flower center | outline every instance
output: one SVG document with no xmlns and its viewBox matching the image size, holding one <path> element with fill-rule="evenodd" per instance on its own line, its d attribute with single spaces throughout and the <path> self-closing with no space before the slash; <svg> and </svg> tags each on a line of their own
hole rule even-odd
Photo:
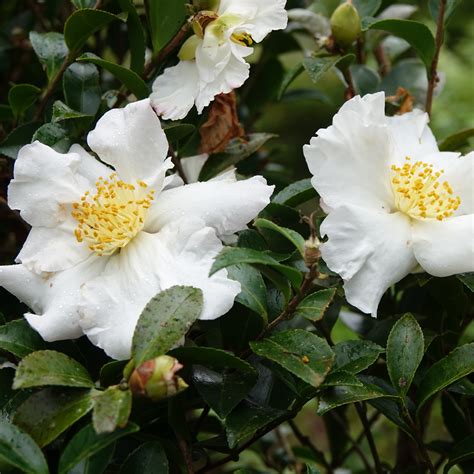
<svg viewBox="0 0 474 474">
<path fill-rule="evenodd" d="M 241 33 L 234 33 L 231 37 L 232 41 L 241 45 L 244 46 L 250 47 L 253 43 L 253 39 L 251 35 L 247 33 L 243 32 Z"/>
<path fill-rule="evenodd" d="M 92 196 L 88 190 L 81 198 L 80 202 L 74 203 L 72 215 L 79 223 L 75 231 L 75 235 L 78 242 L 88 241 L 90 250 L 101 256 L 106 255 L 112 255 L 117 249 L 125 247 L 143 228 L 145 216 L 154 198 L 154 190 L 148 191 L 148 185 L 142 181 L 138 181 L 136 185 L 124 182 L 118 179 L 117 175 L 113 172 L 108 179 L 100 177 L 96 183 L 96 193 Z"/>
<path fill-rule="evenodd" d="M 451 216 L 459 207 L 461 200 L 459 196 L 455 196 L 449 182 L 440 180 L 444 170 L 439 170 L 433 169 L 433 165 L 420 161 L 410 163 L 410 158 L 406 157 L 406 161 L 401 168 L 393 164 L 391 167 L 391 183 L 395 199 L 396 207 L 401 211 L 413 218 L 418 219 L 436 219 L 440 221 Z"/>
</svg>

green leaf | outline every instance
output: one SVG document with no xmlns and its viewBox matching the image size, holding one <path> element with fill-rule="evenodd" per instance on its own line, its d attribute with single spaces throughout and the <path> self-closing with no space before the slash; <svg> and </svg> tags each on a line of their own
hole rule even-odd
<svg viewBox="0 0 474 474">
<path fill-rule="evenodd" d="M 54 440 L 63 432 L 77 421 L 88 413 L 93 408 L 93 401 L 89 390 L 47 388 L 32 395 L 19 406 L 14 416 L 14 423 L 30 435 L 37 443 L 41 447 L 45 446 Z"/>
<path fill-rule="evenodd" d="M 155 0 L 148 3 L 148 9 L 147 13 L 148 21 L 150 26 L 153 49 L 155 53 L 161 50 L 173 38 L 185 21 L 186 17 L 186 10 L 185 5 L 188 0 L 174 0 L 171 2 L 168 0 Z"/>
<path fill-rule="evenodd" d="M 8 100 L 12 110 L 15 117 L 19 117 L 23 115 L 36 101 L 39 97 L 41 93 L 41 89 L 33 85 L 29 84 L 20 84 L 12 86 L 9 91 L 8 96 Z"/>
<path fill-rule="evenodd" d="M 387 353 L 386 355 L 388 372 L 393 386 L 400 394 L 405 395 L 408 391 L 412 382 L 417 369 L 423 357 L 424 351 L 424 340 L 423 333 L 416 319 L 410 314 L 406 314 L 397 321 L 390 332 L 387 343 Z"/>
<path fill-rule="evenodd" d="M 18 127 L 11 132 L 0 144 L 0 155 L 4 155 L 12 159 L 16 159 L 18 154 L 20 150 L 25 144 L 29 144 L 33 135 L 35 131 L 39 128 L 40 124 L 36 122 L 31 122 Z"/>
<path fill-rule="evenodd" d="M 244 248 L 227 247 L 218 255 L 211 269 L 210 274 L 211 275 L 224 268 L 243 263 L 267 265 L 278 271 L 289 279 L 295 287 L 299 287 L 302 282 L 302 276 L 300 272 L 294 268 L 281 264 L 270 255 L 256 250 Z"/>
<path fill-rule="evenodd" d="M 363 386 L 363 383 L 352 373 L 345 371 L 341 370 L 337 370 L 330 373 L 326 378 L 323 384 L 324 387 L 335 386 Z"/>
<path fill-rule="evenodd" d="M 440 151 L 459 151 L 459 149 L 468 144 L 470 138 L 474 137 L 474 128 L 468 128 L 451 135 L 446 138 L 439 143 L 439 147 Z"/>
<path fill-rule="evenodd" d="M 159 442 L 155 441 L 149 441 L 141 445 L 128 456 L 121 468 L 120 474 L 143 474 L 155 472 L 161 474 L 168 474 L 169 470 L 167 457 L 163 448 Z"/>
<path fill-rule="evenodd" d="M 60 153 L 66 153 L 70 148 L 72 144 L 68 131 L 66 127 L 58 123 L 46 123 L 36 130 L 33 136 L 32 141 L 37 140 L 46 145 L 50 146 L 55 150 Z"/>
<path fill-rule="evenodd" d="M 199 181 L 206 181 L 232 166 L 247 158 L 257 151 L 269 140 L 276 137 L 276 135 L 267 133 L 253 133 L 244 138 L 235 138 L 228 144 L 224 152 L 211 155 L 204 165 L 200 173 Z"/>
<path fill-rule="evenodd" d="M 132 396 L 130 390 L 121 390 L 118 386 L 108 387 L 105 391 L 98 392 L 93 396 L 94 404 L 92 419 L 94 429 L 97 434 L 111 433 L 117 429 L 117 427 L 122 428 L 126 426 L 131 412 L 132 404 Z"/>
<path fill-rule="evenodd" d="M 107 70 L 112 74 L 137 96 L 138 99 L 144 99 L 148 97 L 149 93 L 148 87 L 144 81 L 133 71 L 124 67 L 105 60 L 91 53 L 86 53 L 76 59 L 79 62 L 83 62 L 92 63 Z"/>
<path fill-rule="evenodd" d="M 457 277 L 466 287 L 470 289 L 471 292 L 474 292 L 474 271 L 470 273 L 461 274 L 457 275 Z"/>
<path fill-rule="evenodd" d="M 260 272 L 250 265 L 244 263 L 228 267 L 228 277 L 233 280 L 238 281 L 241 285 L 241 291 L 235 300 L 237 302 L 245 306 L 261 316 L 264 321 L 268 322 L 267 303 L 267 295 L 265 283 Z"/>
<path fill-rule="evenodd" d="M 456 348 L 446 356 L 431 366 L 425 373 L 420 382 L 417 393 L 418 405 L 418 412 L 426 401 L 436 393 L 458 380 L 468 375 L 474 371 L 474 343 L 469 343 Z"/>
<path fill-rule="evenodd" d="M 444 22 L 445 26 L 451 19 L 453 14 L 458 6 L 461 4 L 462 0 L 446 0 Z M 429 0 L 428 4 L 431 15 L 436 24 L 438 20 L 439 8 L 440 0 Z"/>
<path fill-rule="evenodd" d="M 294 329 L 280 332 L 260 341 L 254 341 L 250 343 L 253 352 L 262 357 L 272 360 L 303 380 L 312 386 L 316 388 L 320 386 L 333 365 L 334 356 L 333 352 L 325 340 L 305 330 L 299 329 Z"/>
<path fill-rule="evenodd" d="M 64 35 L 65 41 L 70 51 L 75 52 L 79 51 L 85 44 L 90 36 L 104 27 L 108 25 L 111 21 L 118 20 L 123 21 L 123 18 L 102 10 L 86 9 L 82 9 L 74 12 L 66 21 L 64 29 Z"/>
<path fill-rule="evenodd" d="M 411 427 L 409 426 L 401 415 L 400 410 L 400 403 L 397 403 L 396 399 L 390 398 L 377 398 L 369 400 L 369 404 L 379 411 L 389 420 L 404 431 L 413 438 L 414 436 Z"/>
<path fill-rule="evenodd" d="M 76 111 L 72 109 L 68 106 L 59 100 L 54 102 L 52 110 L 52 123 L 56 123 L 64 121 L 74 121 L 79 123 L 79 127 L 85 124 L 90 124 L 93 119 L 93 116 L 84 114 L 84 113 Z"/>
<path fill-rule="evenodd" d="M 380 354 L 384 352 L 384 348 L 370 341 L 366 340 L 349 340 L 338 343 L 333 348 L 335 355 L 335 367 L 338 371 L 341 370 L 355 374 L 362 371 L 376 362 Z"/>
<path fill-rule="evenodd" d="M 390 19 L 384 20 L 373 20 L 367 27 L 367 29 L 374 29 L 386 31 L 407 41 L 415 50 L 424 63 L 427 68 L 429 68 L 435 53 L 435 41 L 433 35 L 428 27 L 422 23 L 410 20 Z"/>
<path fill-rule="evenodd" d="M 318 83 L 326 73 L 334 67 L 338 66 L 343 67 L 349 66 L 355 59 L 355 57 L 352 53 L 344 56 L 325 56 L 309 57 L 304 59 L 303 64 L 304 68 L 308 73 L 313 83 Z"/>
<path fill-rule="evenodd" d="M 115 443 L 112 443 L 97 453 L 90 457 L 82 460 L 82 461 L 74 466 L 67 474 L 101 474 L 104 472 L 111 461 L 114 455 L 115 449 Z"/>
<path fill-rule="evenodd" d="M 191 326 L 200 316 L 203 304 L 202 291 L 196 288 L 183 286 L 174 286 L 160 293 L 149 302 L 143 311 L 139 319 L 133 336 L 132 347 L 132 355 L 137 366 L 150 359 L 166 353 L 185 335 Z"/>
<path fill-rule="evenodd" d="M 350 66 L 350 71 L 352 75 L 353 82 L 356 93 L 362 96 L 371 93 L 375 93 L 380 89 L 381 79 L 380 75 L 373 69 L 367 66 L 359 64 L 354 65 Z"/>
<path fill-rule="evenodd" d="M 68 49 L 63 35 L 57 32 L 39 33 L 31 31 L 29 37 L 33 48 L 40 61 L 45 68 L 49 83 L 55 78 L 68 54 Z"/>
<path fill-rule="evenodd" d="M 193 365 L 192 379 L 195 386 L 203 398 L 222 420 L 245 398 L 257 381 L 257 373 L 251 365 L 239 358 L 223 350 L 204 347 L 183 347 L 172 352 L 173 356 L 186 365 Z"/>
<path fill-rule="evenodd" d="M 0 349 L 9 352 L 18 357 L 22 358 L 35 351 L 45 347 L 45 343 L 39 334 L 34 330 L 31 327 L 25 319 L 11 321 L 0 327 Z"/>
<path fill-rule="evenodd" d="M 304 70 L 303 64 L 298 64 L 285 73 L 281 82 L 279 90 L 277 96 L 277 100 L 281 100 L 283 95 L 291 84 Z"/>
<path fill-rule="evenodd" d="M 71 0 L 71 1 L 76 8 L 79 9 L 91 8 L 95 5 L 96 1 L 97 0 Z"/>
<path fill-rule="evenodd" d="M 471 435 L 455 444 L 450 453 L 448 462 L 445 466 L 443 472 L 445 474 L 447 474 L 453 466 L 462 462 L 469 460 L 474 459 L 474 435 Z"/>
<path fill-rule="evenodd" d="M 163 129 L 167 137 L 168 141 L 174 143 L 192 134 L 196 130 L 195 126 L 191 124 L 181 123 L 171 123 L 169 124 L 163 124 Z"/>
<path fill-rule="evenodd" d="M 352 403 L 383 397 L 391 396 L 375 385 L 366 383 L 361 386 L 338 386 L 327 390 L 320 398 L 317 412 L 320 416 L 337 407 Z"/>
<path fill-rule="evenodd" d="M 17 369 L 14 382 L 14 389 L 45 386 L 53 385 L 57 386 L 80 387 L 93 387 L 94 384 L 85 368 L 73 359 L 59 352 L 47 350 L 32 353 L 25 357 L 20 363 Z"/>
<path fill-rule="evenodd" d="M 41 450 L 36 444 L 31 437 L 24 433 L 14 425 L 2 420 L 0 422 L 0 465 L 6 464 L 28 474 L 49 474 L 48 466 L 44 456 Z"/>
<path fill-rule="evenodd" d="M 353 4 L 356 8 L 361 18 L 367 17 L 371 17 L 375 15 L 379 9 L 382 3 L 382 0 L 353 0 Z"/>
<path fill-rule="evenodd" d="M 283 205 L 294 207 L 298 206 L 318 196 L 311 183 L 311 179 L 307 178 L 293 183 L 288 186 L 278 193 L 272 200 L 272 202 Z"/>
<path fill-rule="evenodd" d="M 305 254 L 305 240 L 300 234 L 293 230 L 285 227 L 280 226 L 269 220 L 260 218 L 254 221 L 254 226 L 260 229 L 269 229 L 278 233 L 281 235 L 293 244 L 303 258 Z"/>
<path fill-rule="evenodd" d="M 333 300 L 336 293 L 335 287 L 330 289 L 323 289 L 309 295 L 300 302 L 295 312 L 295 316 L 300 316 L 312 321 L 318 321 L 322 319 L 326 311 Z"/>
<path fill-rule="evenodd" d="M 97 453 L 118 439 L 138 431 L 139 427 L 131 422 L 127 427 L 112 432 L 114 433 L 98 435 L 90 424 L 81 429 L 71 440 L 63 451 L 59 461 L 58 474 L 65 474 L 81 461 L 90 457 Z"/>
<path fill-rule="evenodd" d="M 82 63 L 74 62 L 65 72 L 63 78 L 63 92 L 67 105 L 73 109 L 88 115 L 96 115 L 101 101 L 101 90 L 99 82 L 99 72 L 97 68 L 94 64 Z"/>
</svg>

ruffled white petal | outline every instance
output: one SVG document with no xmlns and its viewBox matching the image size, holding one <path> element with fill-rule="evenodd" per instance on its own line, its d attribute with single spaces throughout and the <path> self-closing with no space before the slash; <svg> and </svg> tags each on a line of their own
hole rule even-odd
<svg viewBox="0 0 474 474">
<path fill-rule="evenodd" d="M 330 269 L 341 275 L 345 282 L 345 290 L 347 301 L 364 312 L 376 316 L 378 306 L 383 293 L 392 285 L 411 272 L 416 265 L 412 247 L 410 219 L 402 213 L 390 214 L 349 205 L 334 209 L 321 225 L 321 233 L 328 236 L 328 241 L 322 245 L 322 256 Z"/>
<path fill-rule="evenodd" d="M 198 181 L 200 173 L 203 167 L 209 156 L 208 154 L 202 154 L 194 156 L 185 158 L 181 160 L 181 165 L 185 175 L 188 183 L 193 183 Z"/>
<path fill-rule="evenodd" d="M 153 91 L 150 97 L 152 105 L 158 114 L 162 116 L 165 120 L 176 120 L 183 119 L 189 112 L 192 108 L 198 95 L 199 91 L 200 81 L 197 66 L 195 61 L 181 61 L 176 66 L 165 69 L 164 73 L 157 78 L 153 84 Z"/>
<path fill-rule="evenodd" d="M 104 177 L 109 175 L 113 170 L 104 164 L 99 161 L 93 156 L 86 151 L 83 147 L 78 144 L 73 144 L 70 149 L 68 153 L 75 153 L 80 156 L 80 160 L 79 165 L 77 169 L 77 173 L 81 175 L 88 180 L 92 187 L 94 186 L 100 176 Z"/>
<path fill-rule="evenodd" d="M 89 133 L 87 141 L 91 149 L 96 152 L 101 160 L 113 166 L 122 180 L 129 182 L 143 180 L 152 186 L 161 188 L 164 175 L 164 168 L 169 169 L 169 162 L 165 161 L 168 151 L 168 143 L 159 119 L 151 106 L 150 101 L 148 99 L 129 104 L 124 109 L 113 109 L 106 113 L 98 122 L 95 129 Z"/>
<path fill-rule="evenodd" d="M 349 203 L 375 210 L 391 210 L 393 206 L 393 196 L 390 183 L 390 168 L 393 145 L 389 130 L 386 125 L 384 114 L 384 94 L 366 95 L 363 99 L 357 97 L 346 103 L 334 118 L 333 125 L 326 129 L 319 130 L 317 137 L 312 138 L 310 144 L 304 147 L 304 153 L 309 169 L 313 175 L 312 182 L 327 206 L 334 208 Z"/>
<path fill-rule="evenodd" d="M 146 232 L 157 232 L 167 224 L 181 217 L 188 216 L 200 217 L 204 222 L 206 226 L 213 227 L 220 236 L 232 234 L 245 228 L 248 223 L 269 203 L 274 187 L 268 186 L 265 179 L 260 176 L 236 182 L 234 170 L 207 182 L 200 182 L 164 191 L 157 199 L 156 205 L 150 210 L 145 227 Z"/>
<path fill-rule="evenodd" d="M 236 14 L 242 16 L 245 20 L 245 29 L 252 37 L 255 42 L 261 42 L 272 30 L 280 30 L 286 28 L 288 20 L 288 15 L 285 9 L 286 0 L 221 0 L 220 6 L 218 11 L 220 15 L 227 14 Z"/>
<path fill-rule="evenodd" d="M 53 227 L 66 220 L 70 213 L 70 204 L 79 200 L 82 195 L 89 187 L 89 182 L 77 173 L 80 162 L 80 157 L 77 153 L 60 154 L 49 147 L 39 142 L 34 142 L 33 144 L 24 146 L 20 151 L 14 167 L 14 178 L 11 182 L 8 189 L 8 201 L 11 208 L 19 211 L 23 219 L 33 226 Z"/>
<path fill-rule="evenodd" d="M 474 214 L 449 218 L 442 221 L 433 220 L 413 221 L 413 245 L 415 256 L 422 268 L 430 274 L 439 277 L 444 277 L 460 273 L 474 272 Z"/>
<path fill-rule="evenodd" d="M 222 245 L 212 229 L 204 227 L 203 221 L 191 218 L 181 220 L 165 227 L 157 234 L 142 233 L 117 256 L 112 257 L 103 275 L 85 284 L 83 292 L 85 302 L 82 311 L 81 326 L 92 342 L 102 348 L 113 358 L 124 359 L 129 357 L 134 328 L 143 309 L 150 299 L 160 291 L 175 285 L 187 285 L 202 288 L 204 296 L 204 307 L 200 319 L 213 319 L 225 313 L 232 307 L 235 297 L 240 291 L 240 284 L 228 279 L 226 271 L 221 271 L 209 278 L 208 275 L 215 256 L 222 250 Z"/>
</svg>

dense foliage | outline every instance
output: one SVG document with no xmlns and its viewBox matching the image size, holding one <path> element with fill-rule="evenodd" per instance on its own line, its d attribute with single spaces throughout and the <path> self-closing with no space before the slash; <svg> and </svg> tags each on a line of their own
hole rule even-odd
<svg viewBox="0 0 474 474">
<path fill-rule="evenodd" d="M 383 295 L 375 318 L 347 302 L 342 279 L 320 255 L 321 225 L 328 211 L 312 184 L 301 148 L 320 128 L 329 126 L 337 110 L 354 97 L 385 91 L 386 115 L 400 117 L 418 107 L 430 114 L 440 150 L 467 153 L 472 136 L 472 85 L 466 82 L 463 54 L 473 63 L 464 34 L 473 23 L 470 1 L 434 0 L 404 4 L 390 0 L 287 0 L 289 25 L 268 35 L 246 59 L 250 64 L 250 78 L 234 92 L 219 95 L 201 115 L 194 109 L 180 121 L 161 120 L 175 169 L 183 180 L 208 182 L 233 165 L 241 178 L 262 175 L 275 189 L 270 202 L 248 226 L 231 237 L 222 231 L 225 247 L 212 262 L 211 275 L 223 269 L 242 286 L 231 310 L 217 319 L 201 320 L 204 292 L 182 280 L 154 296 L 144 308 L 133 334 L 130 358 L 110 357 L 86 337 L 46 342 L 22 317 L 29 309 L 0 287 L 0 472 L 99 474 L 236 472 L 242 474 L 274 472 L 355 472 L 472 473 L 474 469 L 474 387 L 471 375 L 474 369 L 474 273 L 461 273 L 441 278 L 420 271 L 406 275 Z M 20 149 L 36 140 L 65 155 L 74 143 L 97 152 L 89 133 L 108 112 L 150 97 L 155 79 L 182 59 L 184 41 L 215 18 L 216 0 L 1 0 L 0 9 L 0 264 L 12 265 L 31 227 L 7 206 L 7 190 Z M 210 155 L 191 180 L 186 160 L 202 153 Z M 128 302 L 125 296 L 114 309 L 118 321 Z M 473 242 L 473 228 L 460 240 Z M 243 34 L 236 39 L 240 46 L 250 40 Z"/>
</svg>

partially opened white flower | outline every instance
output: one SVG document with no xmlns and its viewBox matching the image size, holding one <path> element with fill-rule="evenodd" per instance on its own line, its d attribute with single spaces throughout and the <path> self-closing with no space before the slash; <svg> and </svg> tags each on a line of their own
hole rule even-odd
<svg viewBox="0 0 474 474">
<path fill-rule="evenodd" d="M 38 142 L 23 147 L 15 164 L 15 177 L 9 188 L 9 206 L 18 210 L 32 228 L 27 240 L 17 259 L 18 265 L 0 267 L 0 284 L 28 305 L 33 311 L 25 315 L 30 324 L 48 341 L 73 338 L 86 334 L 92 342 L 117 359 L 128 358 L 135 324 L 146 303 L 160 291 L 175 285 L 188 285 L 201 288 L 205 297 L 201 319 L 213 319 L 227 313 L 240 289 L 240 284 L 227 278 L 225 270 L 208 277 L 213 260 L 223 247 L 219 237 L 239 231 L 267 205 L 273 189 L 259 176 L 237 182 L 234 173 L 228 173 L 214 180 L 176 187 L 176 181 L 164 174 L 173 166 L 167 156 L 168 144 L 160 122 L 147 99 L 106 113 L 88 137 L 88 144 L 108 166 L 99 162 L 78 145 L 73 146 L 68 154 L 60 154 Z"/>
<path fill-rule="evenodd" d="M 166 119 L 176 120 L 184 118 L 195 104 L 199 113 L 219 94 L 228 93 L 241 86 L 249 76 L 249 64 L 244 59 L 253 53 L 252 44 L 261 42 L 271 31 L 285 29 L 288 19 L 285 8 L 286 0 L 221 0 L 216 12 L 206 12 L 197 16 L 194 22 L 196 34 L 192 36 L 184 43 L 179 54 L 180 61 L 176 66 L 168 68 L 155 80 L 151 97 L 152 103 L 158 113 Z"/>
<path fill-rule="evenodd" d="M 378 305 L 383 294 L 389 287 L 420 266 L 431 275 L 442 277 L 464 272 L 474 271 L 474 152 L 462 157 L 458 153 L 440 152 L 433 135 L 428 126 L 428 115 L 419 110 L 393 117 L 385 117 L 385 98 L 383 93 L 356 97 L 344 104 L 329 128 L 321 130 L 303 150 L 310 170 L 313 175 L 312 183 L 321 196 L 324 208 L 329 214 L 321 226 L 321 233 L 328 236 L 328 241 L 322 245 L 322 255 L 329 268 L 343 276 L 347 300 L 362 311 L 376 316 Z"/>
</svg>

